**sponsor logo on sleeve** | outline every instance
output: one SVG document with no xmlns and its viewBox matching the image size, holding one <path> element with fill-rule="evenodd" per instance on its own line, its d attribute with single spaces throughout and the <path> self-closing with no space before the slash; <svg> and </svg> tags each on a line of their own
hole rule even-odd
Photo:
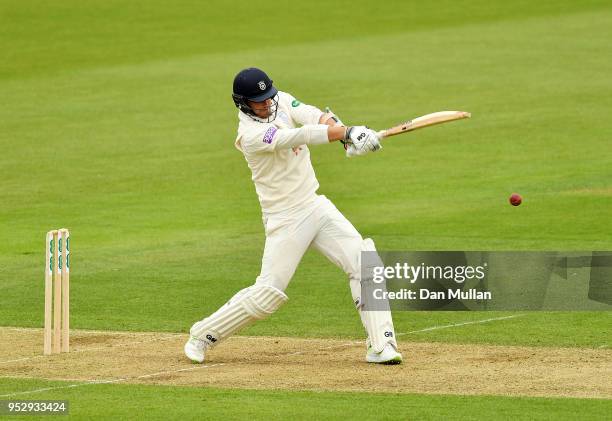
<svg viewBox="0 0 612 421">
<path fill-rule="evenodd" d="M 276 127 L 270 127 L 265 133 L 263 138 L 263 142 L 269 144 L 271 144 L 273 139 L 274 134 L 276 133 L 277 129 Z"/>
<path fill-rule="evenodd" d="M 295 100 L 293 100 L 291 104 L 293 108 L 294 107 L 298 107 L 301 104 L 300 101 L 299 102 L 296 98 Z"/>
</svg>

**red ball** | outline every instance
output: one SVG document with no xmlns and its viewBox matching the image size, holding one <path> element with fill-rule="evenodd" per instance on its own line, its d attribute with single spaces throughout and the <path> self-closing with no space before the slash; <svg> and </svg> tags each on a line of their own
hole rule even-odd
<svg viewBox="0 0 612 421">
<path fill-rule="evenodd" d="M 522 202 L 522 197 L 518 194 L 517 193 L 513 193 L 510 197 L 509 200 L 510 204 L 514 206 L 519 206 Z"/>
</svg>

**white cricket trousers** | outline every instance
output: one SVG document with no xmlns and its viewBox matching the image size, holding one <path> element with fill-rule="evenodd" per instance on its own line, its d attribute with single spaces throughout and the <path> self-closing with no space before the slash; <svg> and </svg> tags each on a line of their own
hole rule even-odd
<svg viewBox="0 0 612 421">
<path fill-rule="evenodd" d="M 263 319 L 277 310 L 288 299 L 284 292 L 305 252 L 311 246 L 318 250 L 348 275 L 352 297 L 368 335 L 367 346 L 371 346 L 376 352 L 381 352 L 387 343 L 392 343 L 396 347 L 391 311 L 364 311 L 361 305 L 361 271 L 360 267 L 361 251 L 375 251 L 373 241 L 368 239 L 364 240 L 353 226 L 325 196 L 317 196 L 313 201 L 295 210 L 263 215 L 266 239 L 260 274 L 257 278 L 255 284 L 238 292 L 223 306 L 213 314 L 193 325 L 190 332 L 193 337 L 203 340 L 210 348 L 253 321 Z"/>
<path fill-rule="evenodd" d="M 329 199 L 322 195 L 307 205 L 291 211 L 263 215 L 266 238 L 261 270 L 255 284 L 272 286 L 282 291 L 286 289 L 298 265 L 306 251 L 311 246 L 320 252 L 349 275 L 350 285 L 354 301 L 360 297 L 360 269 L 359 265 L 363 239 L 354 227 L 334 205 Z"/>
</svg>

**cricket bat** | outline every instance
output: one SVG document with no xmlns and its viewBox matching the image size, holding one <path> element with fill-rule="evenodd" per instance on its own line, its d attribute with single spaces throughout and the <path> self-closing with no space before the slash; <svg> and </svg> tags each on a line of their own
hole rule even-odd
<svg viewBox="0 0 612 421">
<path fill-rule="evenodd" d="M 471 113 L 463 111 L 441 111 L 432 113 L 416 118 L 382 131 L 378 132 L 381 137 L 385 138 L 412 131 L 422 128 L 471 117 Z"/>
</svg>

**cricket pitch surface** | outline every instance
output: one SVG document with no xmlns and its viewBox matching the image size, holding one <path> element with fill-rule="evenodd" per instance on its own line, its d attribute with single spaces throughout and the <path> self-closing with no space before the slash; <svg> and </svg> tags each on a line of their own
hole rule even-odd
<svg viewBox="0 0 612 421">
<path fill-rule="evenodd" d="M 207 353 L 207 362 L 201 365 L 193 364 L 184 357 L 182 348 L 188 335 L 173 333 L 107 332 L 74 330 L 71 334 L 71 352 L 42 357 L 42 329 L 0 327 L 0 377 L 63 380 L 78 383 L 125 383 L 167 385 L 205 386 L 225 388 L 414 393 L 595 398 L 612 398 L 612 349 L 534 347 L 436 343 L 399 342 L 405 363 L 398 366 L 369 365 L 365 361 L 364 341 L 349 340 L 235 336 Z"/>
</svg>

